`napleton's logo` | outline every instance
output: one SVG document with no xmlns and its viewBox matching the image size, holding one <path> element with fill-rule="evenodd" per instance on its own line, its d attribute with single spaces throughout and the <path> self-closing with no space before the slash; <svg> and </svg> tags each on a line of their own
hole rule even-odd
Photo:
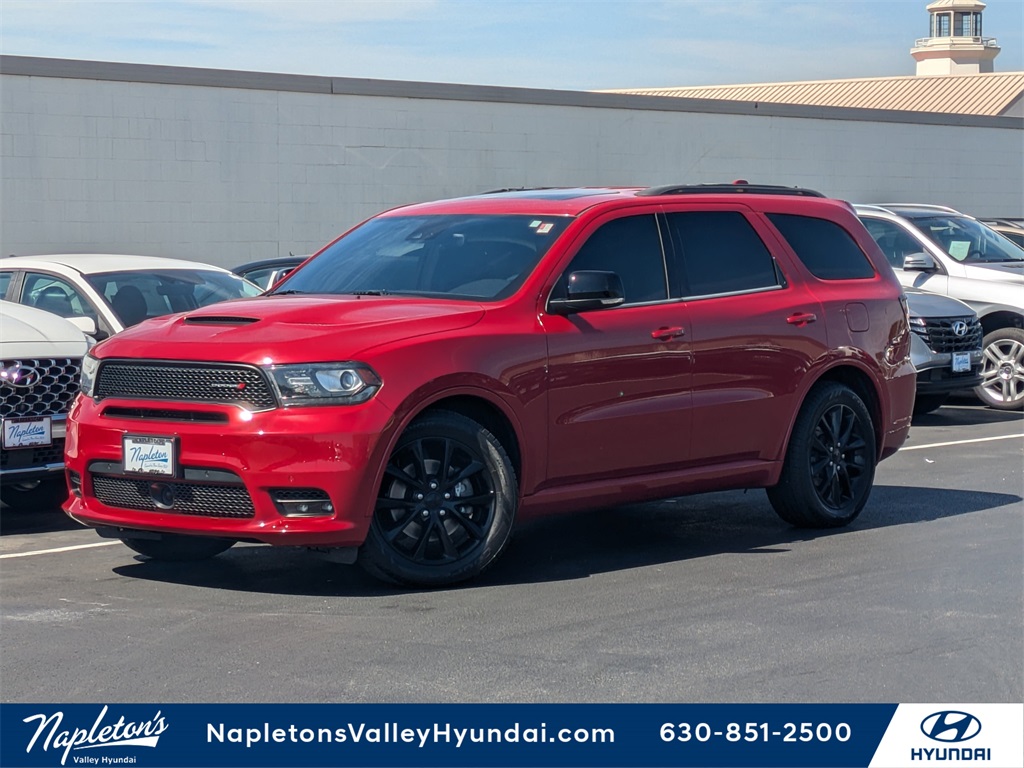
<svg viewBox="0 0 1024 768">
<path fill-rule="evenodd" d="M 921 730 L 927 737 L 936 741 L 955 743 L 966 741 L 973 738 L 979 734 L 982 726 L 978 718 L 968 713 L 957 711 L 944 711 L 934 713 L 923 720 L 921 724 Z"/>
<path fill-rule="evenodd" d="M 65 765 L 70 753 L 77 750 L 119 747 L 143 747 L 156 748 L 159 736 L 170 727 L 158 710 L 151 720 L 125 722 L 123 715 L 115 722 L 103 725 L 109 708 L 105 704 L 90 729 L 72 728 L 62 729 L 64 714 L 59 711 L 49 715 L 40 713 L 23 719 L 26 724 L 38 721 L 37 729 L 26 747 L 26 753 L 30 753 L 38 742 L 44 752 L 63 749 L 60 765 Z M 99 759 L 88 760 L 76 757 L 74 762 L 99 763 Z"/>
</svg>

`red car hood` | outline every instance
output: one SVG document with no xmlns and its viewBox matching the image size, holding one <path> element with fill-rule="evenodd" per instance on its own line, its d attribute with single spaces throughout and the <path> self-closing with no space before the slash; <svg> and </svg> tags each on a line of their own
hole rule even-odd
<svg viewBox="0 0 1024 768">
<path fill-rule="evenodd" d="M 99 358 L 121 357 L 172 360 L 225 361 L 256 364 L 344 361 L 354 359 L 366 349 L 417 336 L 452 331 L 471 326 L 481 319 L 485 309 L 478 303 L 390 296 L 335 296 L 291 295 L 241 299 L 208 306 L 188 313 L 152 319 L 122 331 L 96 347 L 94 352 Z"/>
</svg>

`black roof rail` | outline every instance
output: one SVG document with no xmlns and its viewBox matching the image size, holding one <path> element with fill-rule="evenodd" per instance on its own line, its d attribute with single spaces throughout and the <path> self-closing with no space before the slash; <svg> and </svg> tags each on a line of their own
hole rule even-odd
<svg viewBox="0 0 1024 768">
<path fill-rule="evenodd" d="M 497 194 L 513 192 L 539 191 L 557 189 L 562 188 L 560 187 L 541 186 L 543 187 L 510 187 L 493 189 L 484 191 L 476 194 L 482 195 Z"/>
<path fill-rule="evenodd" d="M 637 193 L 638 196 L 651 196 L 718 193 L 751 194 L 788 195 L 825 198 L 824 194 L 814 190 L 798 187 L 788 187 L 777 185 L 751 184 L 742 179 L 731 183 L 712 183 L 681 185 L 667 185 L 647 188 Z"/>
</svg>

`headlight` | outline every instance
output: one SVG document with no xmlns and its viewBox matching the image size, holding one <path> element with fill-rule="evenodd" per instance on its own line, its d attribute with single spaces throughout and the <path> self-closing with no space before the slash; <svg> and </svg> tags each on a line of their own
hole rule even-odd
<svg viewBox="0 0 1024 768">
<path fill-rule="evenodd" d="M 345 362 L 269 366 L 267 370 L 276 389 L 281 403 L 285 406 L 338 405 L 357 404 L 369 400 L 380 388 L 381 380 L 373 370 L 361 363 Z"/>
<path fill-rule="evenodd" d="M 96 374 L 99 364 L 99 360 L 91 355 L 91 353 L 88 353 L 83 357 L 80 378 L 80 391 L 85 395 L 93 398 L 96 379 Z"/>
</svg>

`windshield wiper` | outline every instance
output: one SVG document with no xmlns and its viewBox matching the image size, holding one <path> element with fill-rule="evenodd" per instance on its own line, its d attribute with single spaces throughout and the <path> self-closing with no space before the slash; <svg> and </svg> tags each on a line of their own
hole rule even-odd
<svg viewBox="0 0 1024 768">
<path fill-rule="evenodd" d="M 377 290 L 371 290 L 353 291 L 345 292 L 349 295 L 362 296 L 382 296 L 390 294 L 386 289 L 379 289 Z"/>
<path fill-rule="evenodd" d="M 267 295 L 286 295 L 303 294 L 308 293 L 305 291 L 293 289 L 288 290 L 276 291 Z"/>
</svg>

